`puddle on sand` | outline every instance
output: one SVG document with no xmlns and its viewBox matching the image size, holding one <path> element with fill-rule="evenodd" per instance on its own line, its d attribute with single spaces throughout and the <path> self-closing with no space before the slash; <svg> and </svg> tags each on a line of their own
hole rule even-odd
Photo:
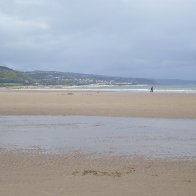
<svg viewBox="0 0 196 196">
<path fill-rule="evenodd" d="M 196 120 L 178 119 L 166 119 L 144 118 L 133 118 L 111 117 L 102 117 L 98 116 L 94 117 L 84 116 L 0 116 L 0 148 L 8 150 L 24 150 L 28 151 L 33 150 L 38 150 L 49 153 L 66 153 L 74 151 L 79 151 L 84 152 L 131 155 L 143 156 L 155 158 L 167 158 L 171 157 L 180 158 L 196 158 Z"/>
</svg>

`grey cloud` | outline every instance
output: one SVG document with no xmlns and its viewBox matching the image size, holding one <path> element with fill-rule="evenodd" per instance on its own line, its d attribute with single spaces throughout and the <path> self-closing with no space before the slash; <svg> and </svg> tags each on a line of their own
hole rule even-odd
<svg viewBox="0 0 196 196">
<path fill-rule="evenodd" d="M 73 0 L 71 1 L 63 0 L 0 0 L 0 62 L 4 64 L 12 65 L 16 68 L 25 70 L 44 69 L 80 72 L 138 77 L 190 78 L 195 79 L 193 73 L 196 73 L 196 40 L 195 36 L 196 32 L 196 15 L 195 11 L 196 7 L 196 1 L 192 0 L 103 0 Z"/>
</svg>

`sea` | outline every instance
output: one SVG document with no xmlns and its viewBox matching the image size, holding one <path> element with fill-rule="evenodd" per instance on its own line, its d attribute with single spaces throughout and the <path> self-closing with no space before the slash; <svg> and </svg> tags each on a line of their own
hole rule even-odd
<svg viewBox="0 0 196 196">
<path fill-rule="evenodd" d="M 43 86 L 29 87 L 17 88 L 20 90 L 27 90 L 44 91 L 42 90 L 51 91 L 68 91 L 78 92 L 82 91 L 91 92 L 126 92 L 130 93 L 145 92 L 150 92 L 152 85 L 99 85 L 91 84 L 93 85 L 89 85 L 69 86 Z M 190 93 L 195 94 L 196 92 L 196 85 L 153 85 L 154 92 L 157 93 Z"/>
</svg>

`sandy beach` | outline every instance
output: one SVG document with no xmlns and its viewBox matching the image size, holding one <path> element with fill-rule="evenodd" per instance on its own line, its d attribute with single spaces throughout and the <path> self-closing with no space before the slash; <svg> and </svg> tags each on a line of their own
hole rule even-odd
<svg viewBox="0 0 196 196">
<path fill-rule="evenodd" d="M 78 196 L 80 195 L 85 196 L 116 195 L 115 196 L 123 195 L 127 196 L 131 195 L 138 196 L 163 196 L 167 195 L 178 196 L 182 196 L 186 195 L 191 196 L 195 196 L 196 188 L 195 161 L 182 161 L 175 160 L 171 161 L 163 160 L 146 160 L 140 157 L 131 158 L 123 157 L 100 157 L 96 158 L 91 155 L 83 155 L 79 153 L 61 156 L 51 155 L 46 155 L 18 153 L 2 152 L 0 155 L 0 195 L 7 196 L 27 196 L 25 195 L 34 196 L 45 196 L 61 195 Z"/>
<path fill-rule="evenodd" d="M 57 92 L 43 91 L 39 92 L 33 91 L 0 91 L 0 115 L 90 115 L 113 116 L 142 117 L 149 117 L 172 118 L 196 118 L 196 94 L 184 94 L 152 93 L 154 94 L 146 93 L 126 93 L 82 92 Z"/>
<path fill-rule="evenodd" d="M 60 154 L 43 153 L 40 149 L 23 151 L 19 150 L 11 150 L 4 148 L 0 149 L 0 195 L 7 196 L 44 196 L 64 195 L 73 196 L 95 196 L 108 195 L 117 196 L 121 195 L 126 196 L 163 196 L 167 195 L 178 196 L 194 196 L 196 191 L 196 161 L 194 157 L 189 159 L 183 158 L 172 158 L 168 159 L 164 158 L 148 158 L 144 156 L 109 155 L 99 154 L 85 154 L 79 151 L 70 153 Z M 70 93 L 66 92 L 0 91 L 0 116 L 13 115 L 70 115 L 103 116 L 136 117 L 161 118 L 196 119 L 196 94 L 183 94 L 117 93 L 77 92 Z M 2 129 L 0 134 L 6 134 L 6 130 Z M 177 139 L 168 137 L 168 140 Z M 195 140 L 194 136 L 191 140 Z"/>
</svg>

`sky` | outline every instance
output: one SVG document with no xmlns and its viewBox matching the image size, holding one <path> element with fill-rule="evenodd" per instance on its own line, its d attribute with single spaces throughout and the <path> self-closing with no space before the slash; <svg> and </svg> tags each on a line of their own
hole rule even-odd
<svg viewBox="0 0 196 196">
<path fill-rule="evenodd" d="M 23 71 L 36 70 L 54 70 L 68 72 L 87 73 L 131 77 L 156 78 L 163 78 L 196 79 L 196 0 L 0 0 L 0 65 L 5 65 L 15 69 Z"/>
</svg>

